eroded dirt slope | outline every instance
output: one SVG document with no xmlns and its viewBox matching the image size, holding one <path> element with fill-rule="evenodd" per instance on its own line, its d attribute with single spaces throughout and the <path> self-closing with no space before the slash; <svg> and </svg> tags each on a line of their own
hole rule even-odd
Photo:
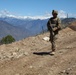
<svg viewBox="0 0 76 75">
<path fill-rule="evenodd" d="M 0 75 L 76 75 L 76 31 L 70 28 L 66 28 L 59 32 L 58 38 L 59 37 L 56 42 L 57 46 L 57 50 L 55 55 L 53 56 L 49 55 L 49 53 L 51 50 L 51 46 L 50 42 L 45 41 L 44 42 L 43 37 L 48 36 L 49 36 L 49 32 L 44 34 L 33 37 L 30 37 L 26 39 L 24 39 L 20 41 L 7 45 L 1 45 L 0 48 Z"/>
</svg>

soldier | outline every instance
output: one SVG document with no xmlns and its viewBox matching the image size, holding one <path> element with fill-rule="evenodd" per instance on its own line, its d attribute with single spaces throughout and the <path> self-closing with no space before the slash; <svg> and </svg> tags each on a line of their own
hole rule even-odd
<svg viewBox="0 0 76 75">
<path fill-rule="evenodd" d="M 59 18 L 57 17 L 58 13 L 56 10 L 53 10 L 52 13 L 53 17 L 52 17 L 48 20 L 47 27 L 50 32 L 50 40 L 49 41 L 51 42 L 52 46 L 52 50 L 51 54 L 54 55 L 55 53 L 56 48 L 55 43 L 56 38 L 58 33 L 61 28 L 61 22 Z"/>
</svg>

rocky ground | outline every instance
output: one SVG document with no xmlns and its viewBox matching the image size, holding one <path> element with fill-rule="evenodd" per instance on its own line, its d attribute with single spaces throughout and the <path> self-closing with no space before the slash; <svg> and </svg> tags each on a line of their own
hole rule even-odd
<svg viewBox="0 0 76 75">
<path fill-rule="evenodd" d="M 5 45 L 5 44 L 0 46 L 0 75 L 76 75 L 76 32 L 75 27 L 67 27 L 67 28 L 60 31 L 58 37 L 58 39 L 56 41 L 57 47 L 56 54 L 53 56 L 52 57 L 49 53 L 51 50 L 51 44 L 49 41 L 45 41 L 42 39 L 46 36 L 49 36 L 49 32 L 33 37 L 31 37 L 24 39 L 20 41 L 15 42 L 11 44 Z"/>
</svg>

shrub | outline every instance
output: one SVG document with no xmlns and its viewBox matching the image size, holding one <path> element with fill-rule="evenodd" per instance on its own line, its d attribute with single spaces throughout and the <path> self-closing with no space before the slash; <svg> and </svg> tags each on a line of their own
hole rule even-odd
<svg viewBox="0 0 76 75">
<path fill-rule="evenodd" d="M 11 35 L 7 35 L 7 36 L 2 38 L 1 43 L 2 44 L 8 44 L 14 42 L 15 40 Z"/>
</svg>

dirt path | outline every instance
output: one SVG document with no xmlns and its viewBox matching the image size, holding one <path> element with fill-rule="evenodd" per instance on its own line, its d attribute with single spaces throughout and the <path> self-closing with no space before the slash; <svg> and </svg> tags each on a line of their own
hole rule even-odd
<svg viewBox="0 0 76 75">
<path fill-rule="evenodd" d="M 24 56 L 24 54 L 22 57 L 15 59 L 7 60 L 7 61 L 5 60 L 0 62 L 0 75 L 76 75 L 76 35 L 75 31 L 70 30 L 72 29 L 66 29 L 70 32 L 64 33 L 67 31 L 63 30 L 61 31 L 59 35 L 60 36 L 56 43 L 57 43 L 57 49 L 59 50 L 57 50 L 55 55 L 53 56 L 49 55 L 48 53 L 50 50 L 50 43 L 46 46 L 42 48 L 35 50 L 36 49 L 30 50 L 28 51 L 29 55 L 28 56 Z M 63 33 L 61 36 L 62 31 Z M 75 37 L 72 37 L 73 36 Z"/>
</svg>

